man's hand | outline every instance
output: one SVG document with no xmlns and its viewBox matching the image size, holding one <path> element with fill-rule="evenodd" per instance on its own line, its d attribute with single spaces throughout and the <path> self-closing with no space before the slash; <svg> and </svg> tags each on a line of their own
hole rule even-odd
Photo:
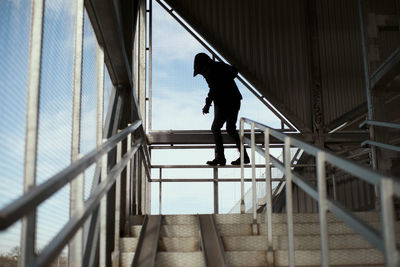
<svg viewBox="0 0 400 267">
<path fill-rule="evenodd" d="M 210 106 L 206 105 L 205 105 L 202 110 L 203 115 L 206 114 L 210 113 L 209 112 L 209 110 Z"/>
</svg>

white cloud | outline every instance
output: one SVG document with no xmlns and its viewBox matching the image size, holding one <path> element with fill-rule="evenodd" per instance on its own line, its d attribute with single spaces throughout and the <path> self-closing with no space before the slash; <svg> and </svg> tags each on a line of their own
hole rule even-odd
<svg viewBox="0 0 400 267">
<path fill-rule="evenodd" d="M 153 59 L 162 64 L 169 64 L 173 61 L 185 61 L 187 60 L 192 61 L 194 57 L 198 52 L 205 51 L 203 47 L 180 25 L 158 4 L 154 4 L 153 9 Z"/>
</svg>

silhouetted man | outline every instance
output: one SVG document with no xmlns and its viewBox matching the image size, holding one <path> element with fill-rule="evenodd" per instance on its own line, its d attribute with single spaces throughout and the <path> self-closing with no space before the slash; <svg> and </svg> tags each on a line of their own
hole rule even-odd
<svg viewBox="0 0 400 267">
<path fill-rule="evenodd" d="M 215 153 L 216 154 L 215 159 L 211 161 L 207 161 L 208 165 L 214 166 L 218 165 L 223 166 L 226 164 L 226 159 L 224 153 L 223 141 L 221 133 L 221 128 L 226 121 L 226 129 L 228 133 L 233 139 L 240 153 L 240 138 L 236 128 L 236 123 L 242 97 L 234 81 L 234 80 L 238 73 L 237 69 L 222 62 L 214 62 L 209 56 L 204 53 L 200 53 L 195 56 L 194 63 L 194 76 L 201 74 L 206 80 L 210 89 L 208 95 L 205 100 L 205 105 L 203 108 L 203 114 L 208 114 L 212 102 L 214 102 L 214 120 L 211 129 L 214 136 L 216 146 Z M 250 160 L 245 149 L 244 154 L 244 162 L 249 164 Z M 240 157 L 236 160 L 231 162 L 232 165 L 240 165 Z"/>
</svg>

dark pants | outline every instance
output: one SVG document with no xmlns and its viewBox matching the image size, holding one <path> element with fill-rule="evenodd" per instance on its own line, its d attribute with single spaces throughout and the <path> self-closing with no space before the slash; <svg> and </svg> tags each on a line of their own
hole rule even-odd
<svg viewBox="0 0 400 267">
<path fill-rule="evenodd" d="M 226 121 L 226 128 L 227 132 L 233 139 L 240 153 L 240 138 L 237 130 L 236 129 L 236 123 L 240 106 L 240 100 L 229 107 L 222 107 L 214 104 L 214 120 L 211 129 L 214 136 L 216 147 L 215 151 L 216 153 L 216 158 L 224 158 L 224 152 L 223 141 L 221 133 L 221 129 Z"/>
</svg>

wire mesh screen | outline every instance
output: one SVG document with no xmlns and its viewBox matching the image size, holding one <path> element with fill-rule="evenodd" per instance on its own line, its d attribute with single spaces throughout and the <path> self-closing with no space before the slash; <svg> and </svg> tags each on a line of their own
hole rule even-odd
<svg viewBox="0 0 400 267">
<path fill-rule="evenodd" d="M 113 85 L 111 80 L 110 75 L 107 68 L 105 66 L 104 75 L 104 115 L 103 119 L 105 120 L 106 118 L 106 114 L 107 114 L 110 103 L 110 97 L 113 89 Z"/>
<path fill-rule="evenodd" d="M 87 13 L 85 9 L 84 18 L 84 27 L 83 50 L 82 73 L 81 123 L 81 128 L 80 151 L 81 154 L 86 154 L 96 148 L 96 120 L 97 82 L 96 53 L 97 46 L 97 42 L 94 31 Z M 85 171 L 85 198 L 89 195 L 94 175 L 95 167 L 93 166 Z"/>
<path fill-rule="evenodd" d="M 37 171 L 37 183 L 40 184 L 70 164 L 72 120 L 72 96 L 73 86 L 74 46 L 75 5 L 73 1 L 49 0 L 45 4 L 43 31 L 42 59 L 41 72 L 40 95 L 38 146 Z M 37 250 L 43 248 L 68 220 L 69 210 L 69 185 L 60 191 L 40 206 L 38 210 L 37 227 Z"/>
<path fill-rule="evenodd" d="M 4 207 L 23 194 L 24 149 L 25 139 L 26 105 L 27 87 L 30 22 L 30 1 L 26 0 L 16 1 L 11 1 L 7 0 L 0 3 L 0 110 L 0 208 Z M 19 246 L 20 232 L 21 225 L 17 223 L 5 232 L 0 232 L 0 255 L 12 253 L 13 248 Z"/>
</svg>

